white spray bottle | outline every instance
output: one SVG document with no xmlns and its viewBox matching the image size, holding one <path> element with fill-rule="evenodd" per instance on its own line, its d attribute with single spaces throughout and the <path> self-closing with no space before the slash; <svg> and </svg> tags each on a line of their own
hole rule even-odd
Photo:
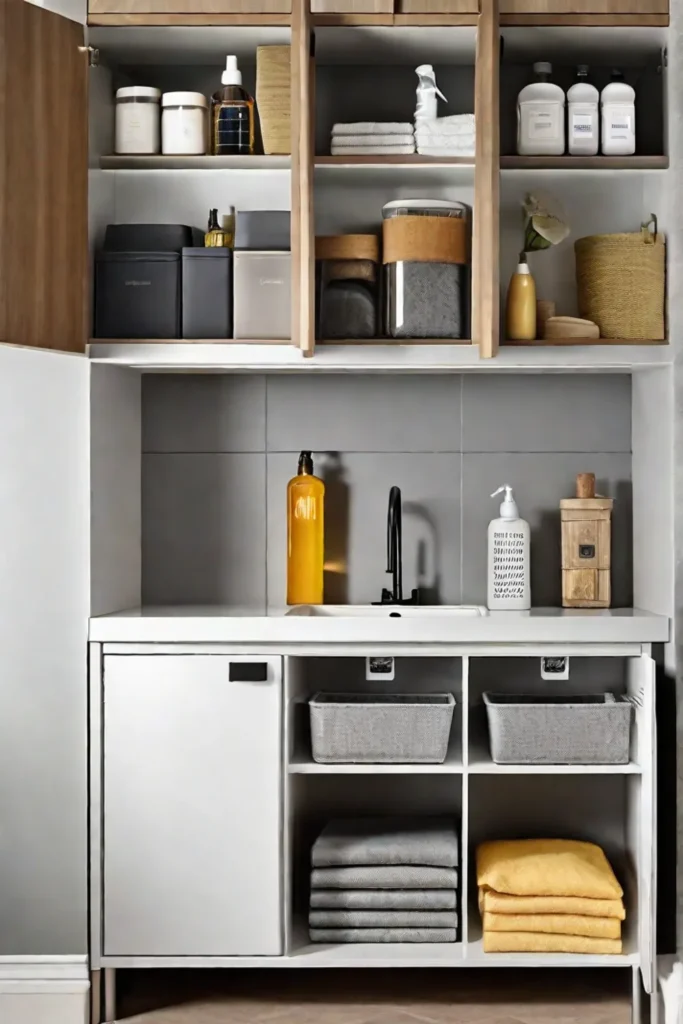
<svg viewBox="0 0 683 1024">
<path fill-rule="evenodd" d="M 500 518 L 491 521 L 488 530 L 488 609 L 493 610 L 528 610 L 531 606 L 530 575 L 530 528 L 528 522 L 520 518 L 511 485 L 503 485 L 490 496 L 495 497 L 504 492 L 504 499 L 500 507 Z"/>
<path fill-rule="evenodd" d="M 446 102 L 446 98 L 436 85 L 435 73 L 432 65 L 422 65 L 415 69 L 418 76 L 418 84 L 416 92 L 417 98 L 417 105 L 415 115 L 415 120 L 437 120 L 437 96 Z"/>
</svg>

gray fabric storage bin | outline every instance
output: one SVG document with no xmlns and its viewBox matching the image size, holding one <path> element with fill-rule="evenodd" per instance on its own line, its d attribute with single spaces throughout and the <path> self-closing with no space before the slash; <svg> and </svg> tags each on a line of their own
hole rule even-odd
<svg viewBox="0 0 683 1024">
<path fill-rule="evenodd" d="M 632 706 L 629 700 L 612 694 L 539 698 L 539 696 L 488 693 L 483 694 L 488 718 L 491 758 L 497 764 L 625 764 L 629 762 Z"/>
<path fill-rule="evenodd" d="M 188 339 L 226 339 L 232 337 L 232 251 L 227 248 L 182 248 L 182 337 Z"/>
<path fill-rule="evenodd" d="M 309 701 L 313 760 L 319 763 L 443 763 L 446 757 L 455 704 L 452 694 L 386 695 L 318 693 Z"/>
</svg>

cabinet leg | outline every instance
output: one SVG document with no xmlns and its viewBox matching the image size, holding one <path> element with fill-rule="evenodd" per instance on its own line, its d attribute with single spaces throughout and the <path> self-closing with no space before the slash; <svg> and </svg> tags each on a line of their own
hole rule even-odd
<svg viewBox="0 0 683 1024">
<path fill-rule="evenodd" d="M 90 992 L 90 1024 L 101 1024 L 102 1017 L 101 1014 L 102 1009 L 101 1004 L 101 970 L 91 971 L 90 980 L 91 987 Z"/>
<path fill-rule="evenodd" d="M 107 1024 L 111 1024 L 116 1021 L 116 970 L 113 968 L 104 968 L 103 972 L 104 978 L 104 1020 Z"/>
</svg>

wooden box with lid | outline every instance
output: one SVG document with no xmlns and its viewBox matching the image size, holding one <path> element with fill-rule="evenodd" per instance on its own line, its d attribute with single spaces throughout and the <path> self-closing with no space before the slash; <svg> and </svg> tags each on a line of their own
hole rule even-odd
<svg viewBox="0 0 683 1024">
<path fill-rule="evenodd" d="M 589 472 L 577 475 L 576 497 L 561 500 L 562 556 L 562 606 L 569 608 L 608 608 L 611 603 L 611 519 L 613 499 L 595 495 L 595 476 Z"/>
</svg>

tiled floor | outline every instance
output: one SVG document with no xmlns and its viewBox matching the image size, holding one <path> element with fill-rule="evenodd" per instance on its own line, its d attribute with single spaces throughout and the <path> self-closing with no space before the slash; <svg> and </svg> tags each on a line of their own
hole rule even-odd
<svg viewBox="0 0 683 1024">
<path fill-rule="evenodd" d="M 630 971 L 568 969 L 563 972 L 544 970 L 440 970 L 429 971 L 321 970 L 142 972 L 120 972 L 118 1019 L 131 1024 L 630 1024 Z"/>
</svg>

